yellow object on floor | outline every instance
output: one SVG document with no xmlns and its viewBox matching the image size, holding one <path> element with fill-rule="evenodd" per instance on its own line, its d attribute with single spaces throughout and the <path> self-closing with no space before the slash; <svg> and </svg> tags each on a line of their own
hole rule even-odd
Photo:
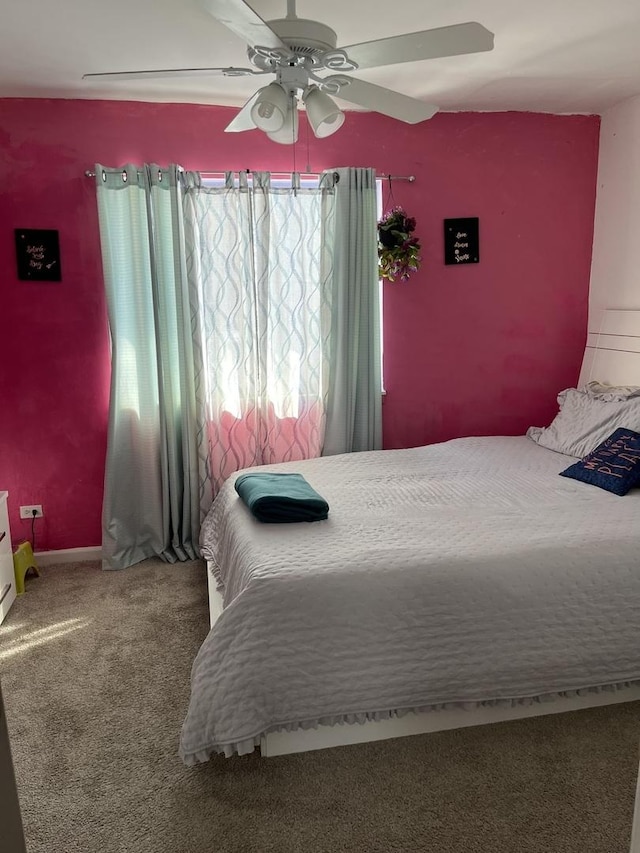
<svg viewBox="0 0 640 853">
<path fill-rule="evenodd" d="M 22 542 L 15 550 L 13 556 L 14 570 L 16 585 L 16 593 L 19 595 L 25 593 L 25 578 L 27 573 L 31 570 L 39 577 L 39 572 L 30 542 Z"/>
</svg>

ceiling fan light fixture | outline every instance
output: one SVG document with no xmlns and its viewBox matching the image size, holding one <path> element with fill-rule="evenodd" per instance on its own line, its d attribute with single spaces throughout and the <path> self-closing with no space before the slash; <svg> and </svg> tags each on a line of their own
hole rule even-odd
<svg viewBox="0 0 640 853">
<path fill-rule="evenodd" d="M 265 132 L 269 133 L 278 131 L 285 125 L 288 107 L 288 95 L 284 88 L 276 81 L 259 90 L 258 97 L 251 109 L 251 117 L 256 127 Z"/>
<path fill-rule="evenodd" d="M 338 130 L 344 122 L 345 118 L 344 114 L 329 96 L 314 85 L 309 87 L 303 94 L 303 99 L 306 108 L 308 119 L 314 134 L 318 139 L 330 136 Z"/>
<path fill-rule="evenodd" d="M 294 144 L 298 139 L 298 127 L 299 125 L 296 99 L 293 95 L 288 98 L 288 106 L 283 125 L 277 131 L 267 132 L 268 138 L 280 144 Z"/>
</svg>

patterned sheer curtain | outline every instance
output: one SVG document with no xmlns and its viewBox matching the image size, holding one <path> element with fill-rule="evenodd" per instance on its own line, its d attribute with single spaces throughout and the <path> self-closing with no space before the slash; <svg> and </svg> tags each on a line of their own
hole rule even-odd
<svg viewBox="0 0 640 853">
<path fill-rule="evenodd" d="M 319 456 L 323 447 L 328 388 L 332 319 L 333 255 L 336 204 L 333 173 L 324 174 L 317 188 L 301 187 L 298 174 L 292 176 L 292 187 L 274 186 L 268 172 L 255 172 L 251 175 L 226 173 L 224 187 L 204 187 L 195 182 L 185 190 L 184 203 L 187 269 L 196 317 L 193 332 L 196 362 L 203 367 L 197 379 L 198 407 L 202 415 L 199 449 L 202 513 L 208 510 L 212 497 L 231 472 L 247 467 Z"/>
</svg>

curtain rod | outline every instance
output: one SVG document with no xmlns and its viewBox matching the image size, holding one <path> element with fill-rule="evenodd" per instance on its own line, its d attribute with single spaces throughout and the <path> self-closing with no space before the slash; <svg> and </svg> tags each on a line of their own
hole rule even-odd
<svg viewBox="0 0 640 853">
<path fill-rule="evenodd" d="M 404 176 L 400 175 L 393 175 L 381 173 L 376 176 L 376 177 L 390 181 L 397 180 L 413 182 L 417 181 L 415 175 Z"/>
<path fill-rule="evenodd" d="M 397 180 L 412 182 L 415 182 L 416 178 L 414 175 L 405 176 L 385 174 L 383 173 L 376 176 L 378 178 L 390 181 Z M 223 175 L 227 170 L 209 170 L 200 172 L 203 175 Z M 95 171 L 89 169 L 84 173 L 87 178 L 95 178 Z M 319 177 L 322 173 L 306 172 L 300 172 L 301 175 Z M 283 172 L 273 172 L 274 175 L 285 175 L 291 173 Z M 245 172 L 250 173 L 254 170 L 247 169 L 237 171 L 247 171 Z"/>
</svg>

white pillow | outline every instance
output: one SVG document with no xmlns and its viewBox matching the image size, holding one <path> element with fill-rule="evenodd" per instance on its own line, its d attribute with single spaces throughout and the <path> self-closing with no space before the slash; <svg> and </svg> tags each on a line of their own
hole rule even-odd
<svg viewBox="0 0 640 853">
<path fill-rule="evenodd" d="M 640 397 L 610 401 L 591 395 L 588 391 L 571 388 L 561 392 L 557 399 L 561 410 L 548 428 L 529 427 L 526 435 L 540 445 L 554 451 L 575 457 L 582 458 L 592 451 L 619 427 L 640 431 Z"/>
<path fill-rule="evenodd" d="M 617 386 L 595 380 L 587 383 L 584 389 L 590 396 L 599 398 L 604 401 L 622 401 L 634 397 L 640 397 L 640 386 Z"/>
</svg>

